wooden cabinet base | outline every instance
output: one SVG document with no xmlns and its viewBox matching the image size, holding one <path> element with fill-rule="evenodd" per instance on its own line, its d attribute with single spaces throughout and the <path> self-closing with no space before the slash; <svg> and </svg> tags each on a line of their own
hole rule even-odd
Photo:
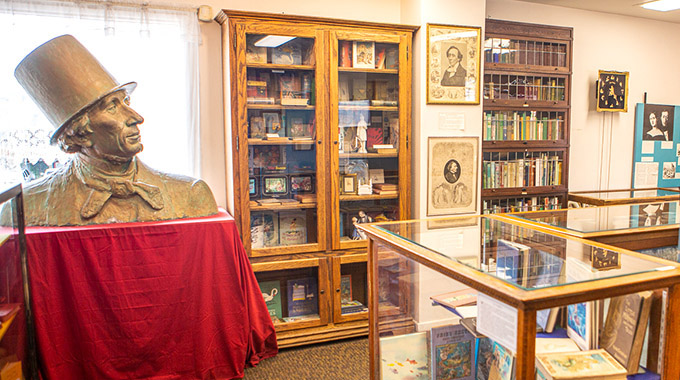
<svg viewBox="0 0 680 380">
<path fill-rule="evenodd" d="M 312 328 L 285 331 L 277 334 L 278 348 L 285 348 L 330 341 L 363 336 L 368 336 L 368 321 L 361 321 L 351 322 L 340 324 L 330 324 L 323 326 Z"/>
</svg>

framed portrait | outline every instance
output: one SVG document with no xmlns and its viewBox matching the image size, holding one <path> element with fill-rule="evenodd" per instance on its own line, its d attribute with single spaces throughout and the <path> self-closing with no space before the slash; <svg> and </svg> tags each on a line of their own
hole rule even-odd
<svg viewBox="0 0 680 380">
<path fill-rule="evenodd" d="M 290 191 L 296 193 L 310 193 L 314 192 L 314 183 L 312 175 L 290 175 Z"/>
<path fill-rule="evenodd" d="M 263 183 L 262 190 L 262 194 L 265 196 L 280 197 L 288 194 L 288 182 L 286 176 L 266 176 L 262 178 Z"/>
<path fill-rule="evenodd" d="M 357 175 L 355 174 L 346 174 L 341 176 L 341 194 L 357 194 L 358 190 Z"/>
<path fill-rule="evenodd" d="M 427 193 L 427 216 L 459 214 L 476 212 L 477 206 L 477 173 L 478 137 L 428 137 Z"/>
<path fill-rule="evenodd" d="M 645 104 L 644 105 L 642 124 L 642 141 L 674 141 L 674 113 L 675 107 L 671 105 Z"/>
<path fill-rule="evenodd" d="M 257 177 L 251 177 L 253 176 L 249 177 L 249 196 L 252 197 L 257 196 L 259 191 L 258 185 L 258 181 Z"/>
<path fill-rule="evenodd" d="M 597 112 L 627 112 L 628 90 L 628 72 L 604 71 L 599 69 L 598 73 L 597 90 Z"/>
<path fill-rule="evenodd" d="M 480 75 L 481 27 L 458 26 L 437 24 L 427 24 L 427 104 L 480 104 Z"/>
<path fill-rule="evenodd" d="M 353 42 L 352 62 L 354 68 L 375 68 L 375 47 L 374 42 L 358 41 Z"/>
</svg>

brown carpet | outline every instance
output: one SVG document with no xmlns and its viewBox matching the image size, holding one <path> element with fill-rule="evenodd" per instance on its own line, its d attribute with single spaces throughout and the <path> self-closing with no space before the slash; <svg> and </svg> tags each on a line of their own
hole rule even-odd
<svg viewBox="0 0 680 380">
<path fill-rule="evenodd" d="M 325 379 L 336 380 L 365 380 L 369 378 L 369 363 L 368 338 L 356 338 L 326 343 L 285 349 L 281 349 L 278 355 L 260 362 L 256 367 L 246 369 L 244 379 L 249 380 L 321 380 Z"/>
</svg>

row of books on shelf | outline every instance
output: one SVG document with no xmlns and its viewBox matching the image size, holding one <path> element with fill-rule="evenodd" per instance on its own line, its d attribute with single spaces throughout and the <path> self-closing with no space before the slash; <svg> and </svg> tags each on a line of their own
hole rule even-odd
<svg viewBox="0 0 680 380">
<path fill-rule="evenodd" d="M 253 212 L 251 215 L 251 248 L 260 248 L 301 244 L 307 243 L 307 214 L 304 212 Z"/>
<path fill-rule="evenodd" d="M 318 294 L 317 279 L 313 277 L 303 277 L 301 278 L 285 280 L 285 287 L 283 290 L 281 280 L 260 281 L 259 284 L 262 295 L 271 318 L 276 321 L 288 322 L 302 320 L 305 318 L 318 318 Z M 287 314 L 284 318 L 282 297 L 285 297 Z"/>
<path fill-rule="evenodd" d="M 512 81 L 500 81 L 500 77 L 492 79 L 484 82 L 484 99 L 512 99 L 542 101 L 564 101 L 565 89 L 564 82 L 548 78 L 516 79 Z"/>
<path fill-rule="evenodd" d="M 268 63 L 286 65 L 314 65 L 315 56 L 314 45 L 314 40 L 307 38 L 295 38 L 288 42 L 277 47 L 271 48 L 255 45 L 264 36 L 248 35 L 246 38 L 246 62 L 249 64 L 266 64 Z"/>
<path fill-rule="evenodd" d="M 551 210 L 563 208 L 558 196 L 535 196 L 533 197 L 529 197 L 502 199 L 498 199 L 484 200 L 482 203 L 482 214 L 497 213 L 524 212 L 530 211 Z"/>
<path fill-rule="evenodd" d="M 398 106 L 398 88 L 399 84 L 396 78 L 393 80 L 382 79 L 368 80 L 363 76 L 358 77 L 346 75 L 339 78 L 338 87 L 338 95 L 339 105 L 344 106 Z"/>
<path fill-rule="evenodd" d="M 548 156 L 547 154 L 536 157 L 513 160 L 493 161 L 483 161 L 482 179 L 483 183 L 483 189 L 520 187 L 531 186 L 557 186 L 562 184 L 562 174 L 563 160 L 558 156 Z"/>
<path fill-rule="evenodd" d="M 497 140 L 506 141 L 529 140 L 558 140 L 562 138 L 562 133 L 564 126 L 563 116 L 561 115 L 552 118 L 549 112 L 526 111 L 522 112 L 507 112 L 493 111 L 484 113 L 483 130 L 483 140 Z"/>
<path fill-rule="evenodd" d="M 485 62 L 494 63 L 503 63 L 529 65 L 553 66 L 566 67 L 567 44 L 520 40 L 513 40 L 494 38 L 485 40 L 484 55 Z"/>
<path fill-rule="evenodd" d="M 567 329 L 554 329 L 556 318 L 543 325 L 543 331 L 539 330 L 535 345 L 536 359 L 536 378 L 547 380 L 592 378 L 603 379 L 626 379 L 628 375 L 646 374 L 640 378 L 659 378 L 654 374 L 650 374 L 640 367 L 640 362 L 651 304 L 651 292 L 641 292 L 611 299 L 601 339 L 597 340 L 599 323 L 596 318 L 597 311 L 587 315 L 578 308 L 568 308 Z M 383 370 L 390 369 L 391 360 L 399 355 L 407 355 L 412 358 L 424 357 L 432 358 L 422 362 L 420 369 L 423 378 L 430 379 L 455 378 L 466 379 L 495 379 L 510 380 L 515 378 L 513 352 L 477 331 L 475 311 L 465 311 L 475 307 L 476 297 L 474 291 L 462 290 L 431 297 L 434 306 L 443 306 L 460 318 L 459 323 L 433 328 L 428 331 L 380 339 Z M 537 313 L 537 326 L 544 322 Z M 388 379 L 402 379 L 403 377 L 389 375 Z M 552 309 L 548 313 L 557 316 L 558 312 Z M 397 368 L 392 374 L 399 375 L 401 368 Z M 457 377 L 451 377 L 450 371 L 456 371 Z M 396 347 L 398 342 L 402 343 L 402 349 Z M 475 355 L 470 352 L 476 348 Z"/>
<path fill-rule="evenodd" d="M 287 140 L 310 141 L 315 137 L 315 116 L 312 114 L 306 115 L 301 111 L 291 111 L 285 112 L 285 110 L 281 112 L 265 112 L 254 114 L 249 117 L 249 138 L 269 140 L 283 139 Z"/>
<path fill-rule="evenodd" d="M 338 63 L 339 67 L 356 68 L 381 69 L 398 69 L 398 46 L 393 44 L 382 44 L 369 41 L 339 41 L 338 58 Z"/>
<path fill-rule="evenodd" d="M 247 103 L 252 104 L 276 104 L 298 106 L 303 106 L 314 104 L 314 90 L 315 90 L 313 73 L 309 72 L 298 73 L 290 72 L 283 74 L 276 74 L 262 71 L 249 73 L 246 83 L 246 89 Z"/>
</svg>

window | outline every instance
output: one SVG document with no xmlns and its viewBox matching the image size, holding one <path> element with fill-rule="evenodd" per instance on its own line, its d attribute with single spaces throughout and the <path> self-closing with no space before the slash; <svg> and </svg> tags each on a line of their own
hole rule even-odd
<svg viewBox="0 0 680 380">
<path fill-rule="evenodd" d="M 13 76 L 14 68 L 33 49 L 52 38 L 65 34 L 72 34 L 87 48 L 120 83 L 138 81 L 137 89 L 131 94 L 131 106 L 146 119 L 140 127 L 145 150 L 138 156 L 149 166 L 170 173 L 197 176 L 198 160 L 198 45 L 200 37 L 195 10 L 154 9 L 144 6 L 117 6 L 105 3 L 37 1 L 0 1 L 0 35 L 6 36 L 0 40 L 0 126 L 0 187 L 38 176 L 51 168 L 54 164 L 63 163 L 70 157 L 57 147 L 49 145 L 49 137 L 54 129 Z"/>
</svg>

